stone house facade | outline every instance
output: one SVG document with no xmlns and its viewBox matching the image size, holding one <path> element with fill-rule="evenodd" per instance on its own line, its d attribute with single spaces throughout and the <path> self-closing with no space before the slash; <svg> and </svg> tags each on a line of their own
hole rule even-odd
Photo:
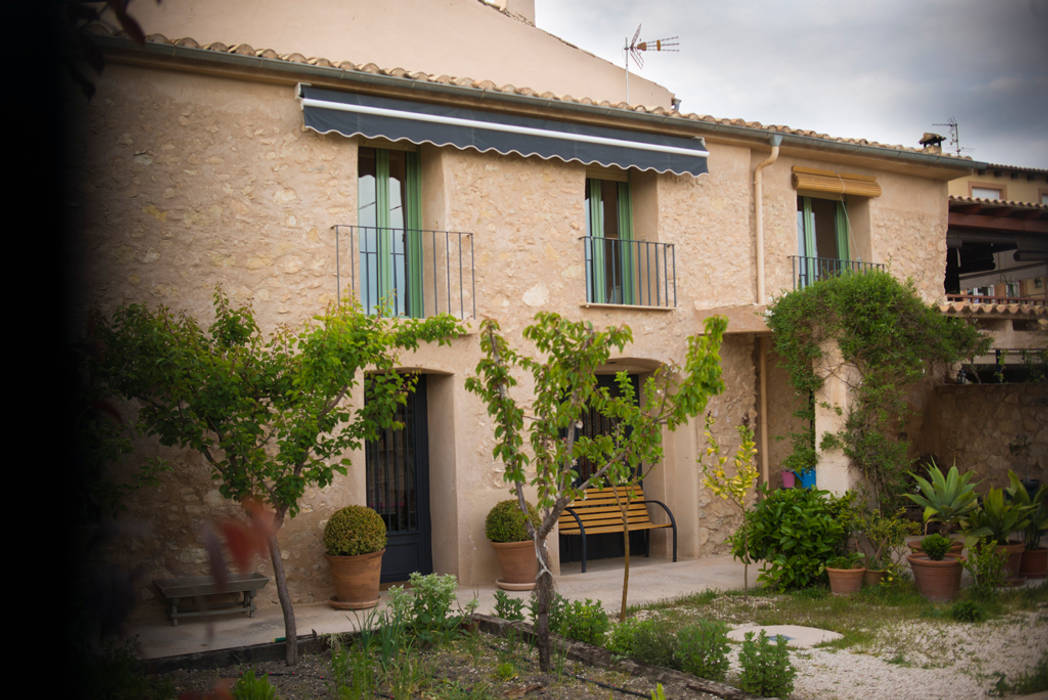
<svg viewBox="0 0 1048 700">
<path fill-rule="evenodd" d="M 474 52 L 469 77 L 445 74 L 441 55 L 429 56 L 435 67 L 342 61 L 341 47 L 367 41 L 368 24 L 343 8 L 366 14 L 364 3 L 331 3 L 343 43 L 323 43 L 334 31 L 319 2 L 279 32 L 279 3 L 252 3 L 251 21 L 222 28 L 236 44 L 209 43 L 206 3 L 143 5 L 141 21 L 151 35 L 143 47 L 118 36 L 98 36 L 108 64 L 73 125 L 76 241 L 82 286 L 78 311 L 141 301 L 209 318 L 211 293 L 219 283 L 236 302 L 251 301 L 263 330 L 300 326 L 349 290 L 362 299 L 395 288 L 407 314 L 451 310 L 473 328 L 449 347 L 427 348 L 402 358 L 404 370 L 423 373 L 425 398 L 413 416 L 428 492 L 428 530 L 414 541 L 434 571 L 454 573 L 464 585 L 490 581 L 496 577 L 496 557 L 484 538 L 484 515 L 506 492 L 483 405 L 463 388 L 479 357 L 478 320 L 495 317 L 514 342 L 539 309 L 600 325 L 628 323 L 636 341 L 606 369 L 642 375 L 683 357 L 687 340 L 712 313 L 730 318 L 722 359 L 727 390 L 709 403 L 724 447 L 734 450 L 734 426 L 745 420 L 757 429 L 763 478 L 775 484 L 796 400 L 770 349 L 761 313 L 773 296 L 846 266 L 882 265 L 899 278 L 911 278 L 926 301 L 941 300 L 947 224 L 947 182 L 970 169 L 972 162 L 913 149 L 831 137 L 799 130 L 674 112 L 664 87 L 647 88 L 650 107 L 623 104 L 597 79 L 610 65 L 574 47 L 557 56 L 554 71 L 518 65 L 508 86 L 499 63 Z M 170 453 L 178 468 L 160 487 L 138 492 L 127 516 L 148 523 L 151 537 L 130 538 L 121 555 L 144 567 L 151 578 L 204 572 L 207 562 L 198 531 L 208 519 L 238 510 L 219 495 L 203 461 L 192 454 Z M 701 486 L 696 457 L 702 446 L 702 417 L 664 438 L 665 457 L 644 485 L 648 497 L 664 501 L 676 515 L 682 559 L 723 552 L 735 515 Z M 289 586 L 296 603 L 323 602 L 331 592 L 319 534 L 333 509 L 378 498 L 365 466 L 379 457 L 360 451 L 348 476 L 305 496 L 301 513 L 280 530 Z M 404 0 L 389 11 L 470 17 L 523 54 L 552 44 L 529 18 L 470 0 L 454 0 L 441 10 Z M 852 479 L 839 456 L 825 455 L 819 486 L 842 490 Z M 493 123 L 505 126 L 506 141 L 455 142 Z M 368 107 L 379 125 L 345 121 L 341 104 Z M 401 133 L 386 121 L 391 103 L 413 123 Z M 653 555 L 668 556 L 669 534 L 652 535 Z M 388 231 L 421 230 L 421 237 L 383 238 Z M 543 138 L 529 129 L 559 134 L 546 154 Z M 424 37 L 428 23 L 417 21 L 413 31 Z"/>
</svg>

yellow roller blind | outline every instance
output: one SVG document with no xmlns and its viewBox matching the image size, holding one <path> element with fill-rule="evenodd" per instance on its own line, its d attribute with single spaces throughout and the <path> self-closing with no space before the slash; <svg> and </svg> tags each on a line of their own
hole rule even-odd
<svg viewBox="0 0 1048 700">
<path fill-rule="evenodd" d="M 792 170 L 793 185 L 798 194 L 825 198 L 829 195 L 853 195 L 867 197 L 878 197 L 881 193 L 881 188 L 877 183 L 875 177 L 849 173 L 845 173 L 794 166 Z"/>
</svg>

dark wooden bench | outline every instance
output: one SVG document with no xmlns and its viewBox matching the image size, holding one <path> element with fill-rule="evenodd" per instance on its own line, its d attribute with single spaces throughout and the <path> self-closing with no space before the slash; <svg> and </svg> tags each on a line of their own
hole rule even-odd
<svg viewBox="0 0 1048 700">
<path fill-rule="evenodd" d="M 650 535 L 651 530 L 670 527 L 673 532 L 673 561 L 677 562 L 677 528 L 673 514 L 665 504 L 657 500 L 645 499 L 640 487 L 612 487 L 587 489 L 582 499 L 575 500 L 564 509 L 559 518 L 559 535 L 578 535 L 582 537 L 581 556 L 581 572 L 586 572 L 587 556 L 587 534 L 623 533 L 622 514 L 615 494 L 616 490 L 621 500 L 628 500 L 626 530 L 631 531 L 644 531 Z M 669 523 L 657 523 L 652 521 L 646 504 L 659 505 L 669 518 Z M 650 540 L 648 550 L 650 557 Z"/>
<path fill-rule="evenodd" d="M 268 583 L 268 578 L 258 573 L 249 574 L 230 574 L 224 584 L 220 586 L 213 576 L 193 576 L 159 580 L 153 580 L 154 585 L 167 602 L 168 608 L 168 616 L 172 625 L 177 625 L 179 618 L 226 614 L 232 612 L 245 612 L 252 618 L 255 611 L 254 599 L 257 591 Z M 242 598 L 210 607 L 205 599 L 230 594 L 242 594 Z M 198 601 L 196 610 L 185 611 L 179 609 L 180 601 L 191 599 Z"/>
</svg>

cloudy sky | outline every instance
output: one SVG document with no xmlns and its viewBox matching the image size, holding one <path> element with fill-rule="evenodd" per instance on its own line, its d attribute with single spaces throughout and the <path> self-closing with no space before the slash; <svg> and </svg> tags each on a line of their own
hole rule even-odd
<svg viewBox="0 0 1048 700">
<path fill-rule="evenodd" d="M 1048 0 L 744 0 L 711 2 L 702 0 L 535 0 L 538 26 L 594 54 L 622 66 L 624 41 L 641 24 L 641 40 L 679 35 L 680 53 L 646 54 L 642 76 L 666 86 L 682 100 L 681 111 L 817 130 L 838 137 L 865 138 L 883 143 L 915 146 L 925 130 L 949 135 L 948 127 L 936 125 L 956 119 L 962 153 L 980 161 L 1048 168 Z"/>
</svg>

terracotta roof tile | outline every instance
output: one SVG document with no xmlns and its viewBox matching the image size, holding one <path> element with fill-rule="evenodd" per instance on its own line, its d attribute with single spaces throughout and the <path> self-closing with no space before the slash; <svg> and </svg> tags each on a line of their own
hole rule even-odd
<svg viewBox="0 0 1048 700">
<path fill-rule="evenodd" d="M 1019 208 L 1034 210 L 1048 211 L 1048 205 L 1031 202 L 985 198 L 957 195 L 950 195 L 948 200 L 952 203 L 973 204 Z"/>
<path fill-rule="evenodd" d="M 1048 319 L 1048 306 L 1043 303 L 975 303 L 967 301 L 949 301 L 939 305 L 940 311 L 945 314 L 962 316 L 1013 317 Z"/>
<path fill-rule="evenodd" d="M 245 44 L 228 45 L 221 42 L 213 42 L 202 49 L 222 53 L 244 53 L 250 49 L 251 55 L 297 63 L 336 67 L 348 71 L 358 71 L 450 85 L 472 85 L 488 91 L 536 96 L 562 102 L 592 105 L 599 104 L 589 97 L 576 98 L 570 95 L 554 95 L 548 92 L 539 93 L 533 88 L 508 84 L 498 87 L 489 80 L 477 81 L 470 78 L 458 78 L 446 75 L 435 76 L 421 71 L 409 72 L 402 68 L 382 69 L 373 62 L 361 66 L 345 60 L 336 62 L 322 57 L 308 58 L 299 53 L 282 54 L 269 48 L 256 50 Z M 642 105 L 630 105 L 622 102 L 614 104 L 602 102 L 606 106 L 641 113 L 657 114 L 673 118 L 716 125 L 738 126 L 793 135 L 805 136 L 838 143 L 861 145 L 917 153 L 928 153 L 923 148 L 884 144 L 866 139 L 843 138 L 835 137 L 809 130 L 799 129 L 783 125 L 766 125 L 756 121 L 749 121 L 739 118 L 721 118 L 693 113 L 685 114 L 668 110 L 663 106 L 646 107 Z M 191 36 L 172 40 L 158 33 L 147 36 L 148 42 L 196 48 L 200 45 Z M 89 29 L 108 35 L 120 35 L 119 31 L 108 25 L 100 27 L 95 22 Z M 941 157 L 970 162 L 971 157 L 941 154 Z M 1013 166 L 990 166 L 1008 168 Z"/>
</svg>

